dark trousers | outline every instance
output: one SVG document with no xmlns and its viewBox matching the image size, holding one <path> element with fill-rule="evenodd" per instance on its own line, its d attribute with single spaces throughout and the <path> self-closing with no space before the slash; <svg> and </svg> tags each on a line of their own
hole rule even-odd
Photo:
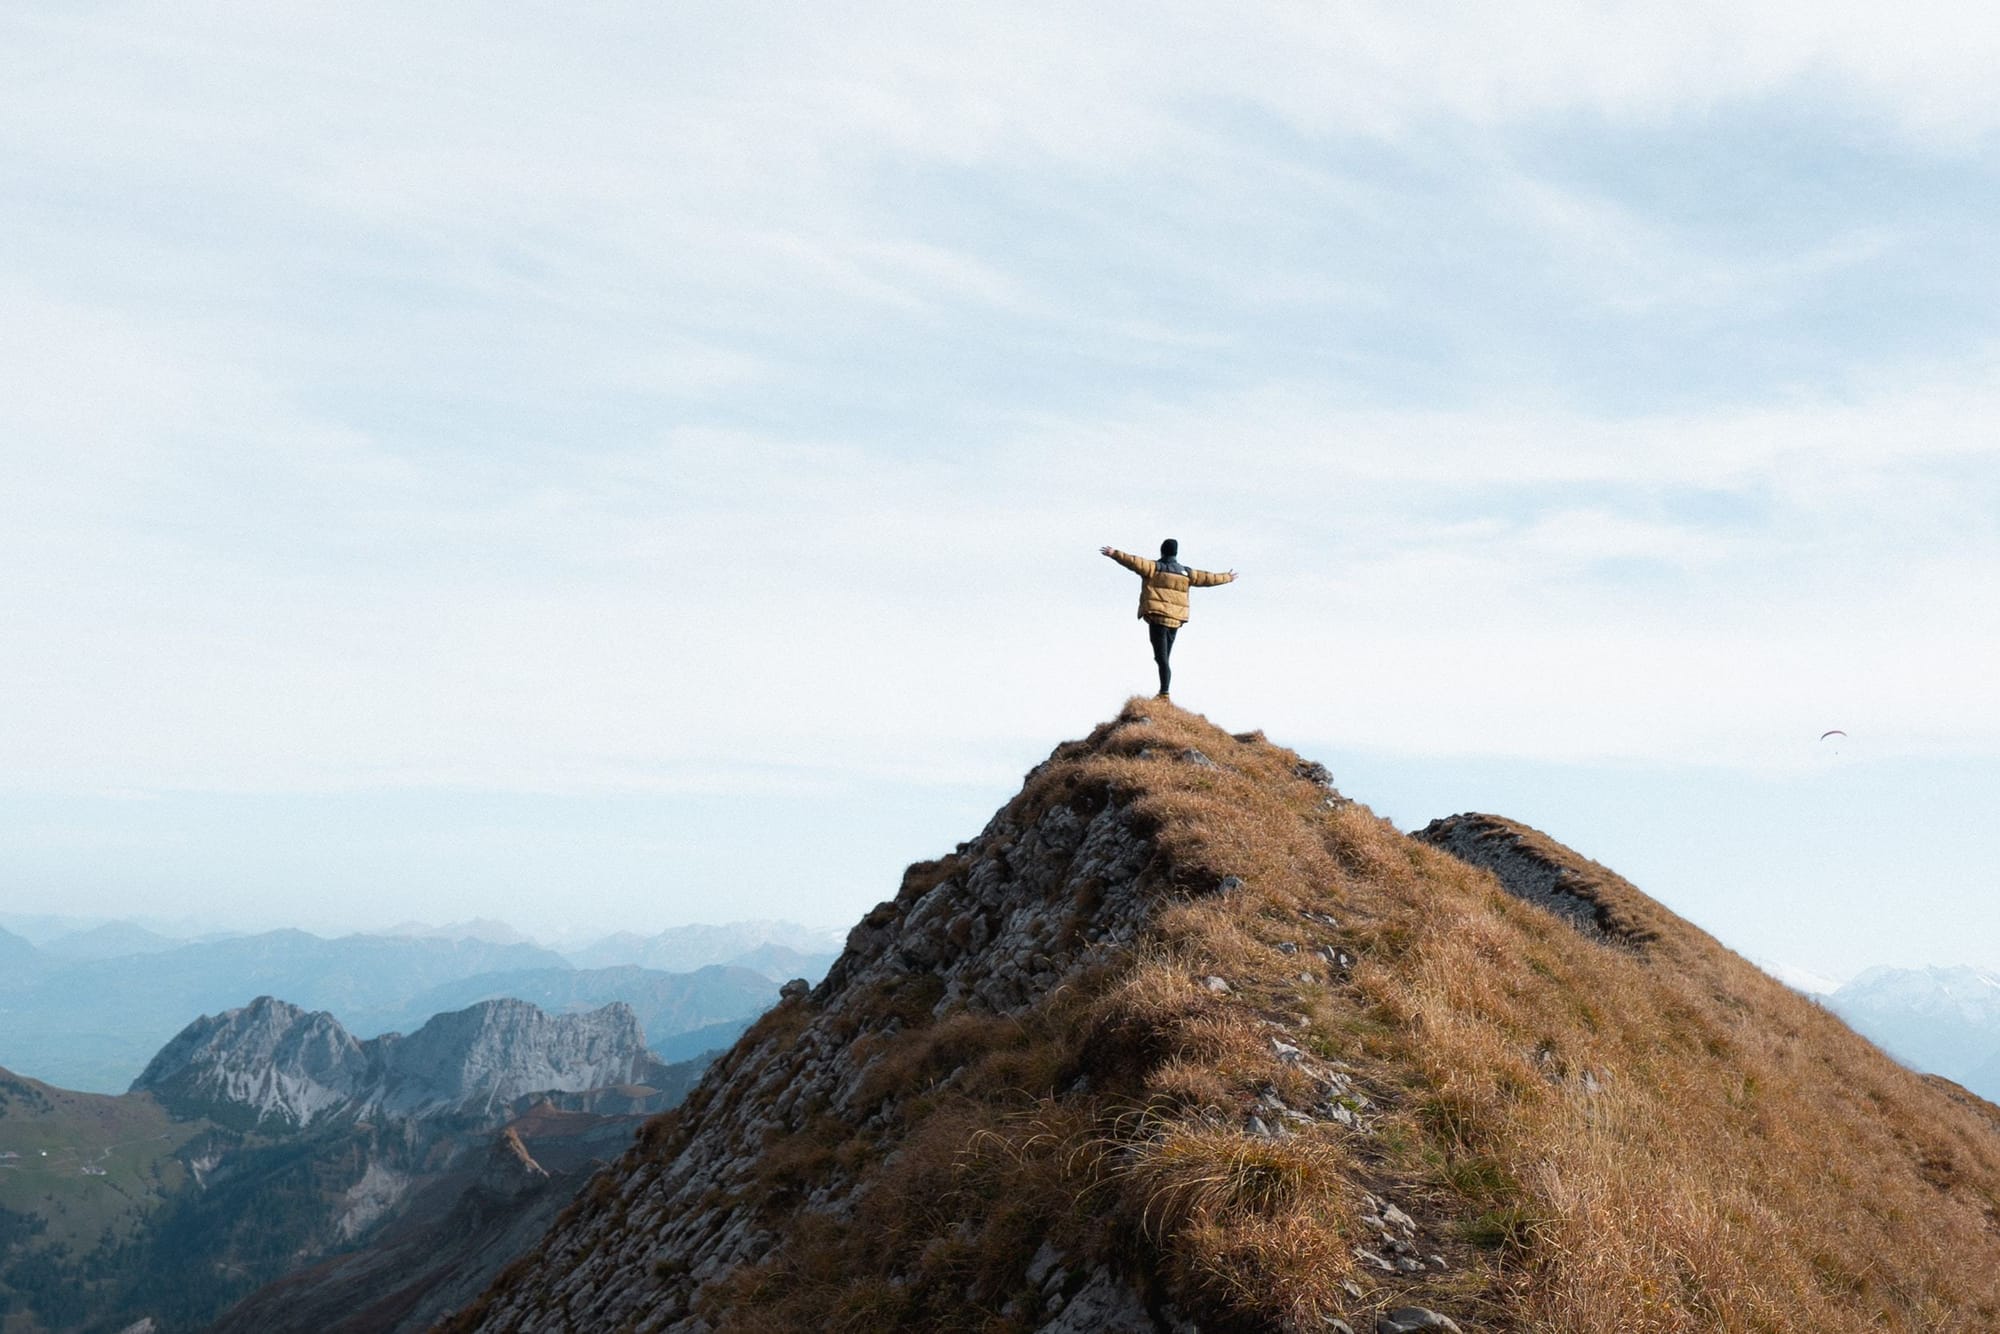
<svg viewBox="0 0 2000 1334">
<path fill-rule="evenodd" d="M 1171 678 L 1169 660 L 1178 627 L 1168 627 L 1148 622 L 1149 632 L 1154 658 L 1158 669 L 1160 694 L 1169 693 Z"/>
</svg>

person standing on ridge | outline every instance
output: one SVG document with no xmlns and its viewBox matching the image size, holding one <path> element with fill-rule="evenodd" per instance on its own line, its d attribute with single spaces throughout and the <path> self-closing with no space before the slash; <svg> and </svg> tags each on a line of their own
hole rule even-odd
<svg viewBox="0 0 2000 1334">
<path fill-rule="evenodd" d="M 1171 676 L 1169 660 L 1177 631 L 1190 617 L 1188 591 L 1190 587 L 1212 587 L 1232 582 L 1237 576 L 1234 570 L 1219 574 L 1187 568 L 1178 561 L 1178 541 L 1170 538 L 1162 542 L 1159 561 L 1151 561 L 1104 545 L 1100 552 L 1140 576 L 1142 583 L 1137 616 L 1148 623 L 1153 653 L 1158 670 L 1160 699 L 1169 699 Z"/>
</svg>

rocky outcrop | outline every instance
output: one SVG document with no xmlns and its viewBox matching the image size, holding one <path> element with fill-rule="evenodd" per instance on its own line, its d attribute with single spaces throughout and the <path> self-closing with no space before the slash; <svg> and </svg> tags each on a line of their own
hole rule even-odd
<svg viewBox="0 0 2000 1334">
<path fill-rule="evenodd" d="M 225 1123 L 278 1124 L 302 1127 L 331 1118 L 422 1119 L 450 1114 L 501 1120 L 517 1100 L 539 1092 L 569 1093 L 642 1084 L 661 1071 L 629 1006 L 614 1004 L 586 1014 L 552 1016 L 523 1001 L 492 1000 L 434 1018 L 413 1033 L 358 1041 L 328 1012 L 309 1012 L 267 996 L 243 1008 L 196 1020 L 161 1050 L 131 1089 L 150 1092 L 180 1115 L 207 1115 Z"/>
<path fill-rule="evenodd" d="M 409 1036 L 385 1035 L 379 1042 L 384 1075 L 379 1085 L 363 1091 L 360 1101 L 367 1112 L 398 1116 L 423 1116 L 442 1112 L 501 1107 L 526 1094 L 547 1091 L 570 1092 L 644 1083 L 658 1063 L 649 1055 L 640 1026 L 631 1008 L 619 1002 L 585 1014 L 553 1016 L 526 1002 L 496 999 L 436 1017 Z"/>
<path fill-rule="evenodd" d="M 1492 814 L 1466 813 L 1437 819 L 1411 836 L 1493 873 L 1507 892 L 1554 912 L 1587 936 L 1639 950 L 1658 937 L 1666 921 L 1657 904 L 1628 882 L 1528 826 Z"/>
<path fill-rule="evenodd" d="M 549 1173 L 531 1156 L 515 1128 L 509 1127 L 496 1137 L 474 1182 L 474 1187 L 498 1198 L 511 1199 L 542 1188 L 549 1181 Z"/>
<path fill-rule="evenodd" d="M 373 1078 L 371 1054 L 328 1012 L 310 1012 L 265 995 L 243 1008 L 196 1019 L 162 1049 L 131 1086 L 131 1092 L 150 1091 L 168 1107 L 186 1115 L 215 1114 L 222 1121 L 278 1121 L 301 1127 L 350 1102 Z"/>
</svg>

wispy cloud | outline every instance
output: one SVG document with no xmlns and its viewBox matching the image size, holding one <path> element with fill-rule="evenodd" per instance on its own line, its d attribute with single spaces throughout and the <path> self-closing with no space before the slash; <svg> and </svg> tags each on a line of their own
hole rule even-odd
<svg viewBox="0 0 2000 1334">
<path fill-rule="evenodd" d="M 1850 404 L 1642 421 L 1489 413 L 1353 416 L 1288 395 L 1102 423 L 1030 425 L 1011 441 L 929 460 L 831 442 L 703 433 L 647 451 L 579 456 L 465 482 L 447 458 L 335 469 L 313 451 L 273 451 L 248 540 L 222 522 L 246 497 L 245 478 L 192 451 L 177 470 L 182 505 L 214 522 L 97 529 L 108 548 L 10 596 L 12 618 L 36 629 L 9 649 L 8 767 L 16 785 L 281 787 L 406 782 L 657 787 L 659 772 L 810 765 L 902 772 L 920 747 L 929 773 L 985 773 L 981 744 L 1057 730 L 1132 685 L 1140 656 L 1124 577 L 1093 557 L 1097 542 L 1141 545 L 1174 528 L 1199 562 L 1245 567 L 1245 583 L 1205 599 L 1195 645 L 1223 705 L 1391 750 L 1779 764 L 1819 720 L 1867 715 L 1878 747 L 2000 749 L 2000 721 L 1973 667 L 2000 632 L 1986 590 L 2000 559 L 1989 503 L 2000 462 L 1971 427 L 1991 398 L 1978 384 Z M 837 697 L 837 711 L 785 704 Z"/>
<path fill-rule="evenodd" d="M 1122 584 L 1091 550 L 1180 532 L 1197 556 L 1250 574 L 1209 601 L 1186 645 L 1231 707 L 1389 749 L 1782 763 L 1793 732 L 1835 709 L 1866 713 L 1886 747 L 2000 749 L 2000 719 L 1965 672 L 1994 643 L 1996 381 L 1984 269 L 1924 259 L 1939 225 L 1921 193 L 1868 188 L 1892 169 L 1975 198 L 1992 183 L 1976 152 L 2000 117 L 2000 25 L 1765 6 L 1685 6 L 1635 15 L 1564 3 L 1477 11 L 1273 4 L 1220 16 L 1197 7 L 853 8 L 834 26 L 782 5 L 466 14 L 439 7 L 17 7 L 1 20 L 0 167 L 16 183 L 0 200 L 1 554 L 21 575 L 1 595 L 0 758 L 23 787 L 652 786 L 711 765 L 757 778 L 825 766 L 938 778 L 989 774 L 997 752 L 1089 718 L 1145 675 Z M 1808 207 L 1823 179 L 1758 139 L 1777 122 L 1856 178 Z M 1635 142 L 1685 157 L 1688 179 L 1665 192 L 1630 160 Z M 1955 244 L 1970 256 L 1988 239 L 1974 209 Z"/>
</svg>

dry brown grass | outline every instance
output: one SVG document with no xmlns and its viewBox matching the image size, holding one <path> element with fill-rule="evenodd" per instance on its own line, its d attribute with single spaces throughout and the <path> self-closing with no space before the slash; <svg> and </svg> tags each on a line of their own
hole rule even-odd
<svg viewBox="0 0 2000 1334">
<path fill-rule="evenodd" d="M 1328 993 L 1314 1009 L 1315 1030 L 1369 1064 L 1380 1086 L 1399 1092 L 1385 1168 L 1407 1173 L 1435 1209 L 1457 1214 L 1462 1234 L 1498 1244 L 1487 1297 L 1510 1324 L 1542 1331 L 2000 1328 L 1993 1204 L 2000 1191 L 2000 1142 L 1978 1111 L 1895 1066 L 1836 1020 L 1650 902 L 1618 901 L 1655 936 L 1646 958 L 1584 942 L 1552 916 L 1507 898 L 1490 879 L 1348 807 L 1319 819 L 1337 874 L 1314 885 L 1286 871 L 1307 866 L 1291 839 L 1260 860 L 1278 879 L 1253 881 L 1273 904 L 1319 895 L 1341 919 L 1360 959 L 1350 991 Z M 1280 792 L 1261 792 L 1243 818 L 1215 813 L 1183 795 L 1170 803 L 1180 819 L 1223 820 L 1267 832 L 1295 806 Z M 1162 836 L 1183 850 L 1232 846 L 1211 830 L 1184 842 L 1171 821 Z"/>
<path fill-rule="evenodd" d="M 1285 1329 L 1417 1299 L 1454 1310 L 1468 1327 L 1563 1334 L 2000 1329 L 2000 1133 L 1986 1105 L 1903 1071 L 1833 1018 L 1600 868 L 1576 865 L 1648 939 L 1642 953 L 1588 940 L 1473 869 L 1294 775 L 1299 757 L 1256 736 L 1239 740 L 1168 704 L 1137 702 L 1032 776 L 1018 809 L 1098 791 L 1134 805 L 1159 842 L 1156 916 L 1139 948 L 1020 1019 L 916 1020 L 879 1059 L 868 1092 L 901 1118 L 851 1220 L 812 1219 L 769 1259 L 711 1293 L 703 1309 L 724 1329 L 1028 1330 L 1036 1295 L 1018 1290 L 1027 1260 L 1046 1237 L 1074 1256 L 1109 1258 L 1222 1329 Z M 1273 1033 L 1350 1073 L 1377 1118 L 1365 1133 L 1326 1122 L 1274 1140 L 1244 1129 L 1260 1097 L 1310 1105 L 1313 1083 L 1273 1054 Z M 1363 1191 L 1394 1195 L 1450 1270 L 1394 1279 L 1355 1262 Z M 852 1165 L 880 1149 L 813 1139 L 789 1155 L 776 1189 L 827 1154 Z M 912 869 L 918 891 L 945 871 L 942 863 Z"/>
<path fill-rule="evenodd" d="M 1398 1184 L 1458 1237 L 1481 1248 L 1458 1272 L 1479 1282 L 1472 1300 L 1494 1323 L 1540 1332 L 2000 1328 L 2000 1139 L 1981 1107 L 1900 1069 L 1822 1009 L 1783 987 L 1603 869 L 1526 830 L 1543 854 L 1564 856 L 1619 917 L 1647 937 L 1644 957 L 1584 940 L 1554 916 L 1508 897 L 1489 876 L 1408 839 L 1358 805 L 1322 806 L 1316 790 L 1292 780 L 1290 752 L 1238 742 L 1180 711 L 1142 703 L 1155 756 L 1189 746 L 1230 767 L 1223 773 L 1123 756 L 1093 762 L 1116 782 L 1138 789 L 1184 884 L 1234 873 L 1244 890 L 1164 911 L 1156 937 L 1186 971 L 1231 977 L 1245 1008 L 1308 1013 L 1317 1048 L 1357 1063 L 1393 1109 L 1376 1143 L 1358 1148 L 1361 1179 Z M 1260 942 L 1313 937 L 1297 911 L 1316 907 L 1342 922 L 1334 937 L 1357 958 L 1350 983 L 1302 987 Z M 1170 1058 L 1153 1075 L 1186 1106 L 1213 1105 L 1242 1077 Z M 1242 1238 L 1226 1241 L 1190 1225 L 1178 1244 L 1253 1268 Z"/>
<path fill-rule="evenodd" d="M 1919 1329 L 2000 1323 L 2000 1290 L 1986 1261 L 1997 1241 L 1986 1211 L 2000 1186 L 2000 1143 L 1965 1112 L 1892 1064 L 1827 1013 L 1778 985 L 1685 924 L 1662 933 L 1649 960 L 1577 944 L 1544 918 L 1516 909 L 1498 913 L 1480 879 L 1438 866 L 1439 897 L 1401 966 L 1385 966 L 1363 982 L 1419 1041 L 1400 1051 L 1416 1084 L 1450 1109 L 1448 1136 L 1432 1135 L 1434 1151 L 1485 1154 L 1518 1181 L 1538 1223 L 1521 1260 L 1533 1280 L 1521 1305 L 1525 1324 L 1552 1330 Z M 1969 1169 L 1943 1189 L 1921 1170 L 1926 1157 Z"/>
<path fill-rule="evenodd" d="M 1150 1241 L 1161 1249 L 1184 1290 L 1197 1292 L 1238 1315 L 1277 1321 L 1313 1321 L 1336 1310 L 1341 1301 L 1326 1291 L 1325 1276 L 1345 1272 L 1353 1265 L 1348 1242 L 1352 1164 L 1335 1145 L 1317 1137 L 1268 1138 L 1243 1134 L 1239 1128 L 1170 1121 L 1152 1138 L 1118 1148 L 1110 1175 L 1121 1184 L 1124 1205 Z"/>
</svg>

